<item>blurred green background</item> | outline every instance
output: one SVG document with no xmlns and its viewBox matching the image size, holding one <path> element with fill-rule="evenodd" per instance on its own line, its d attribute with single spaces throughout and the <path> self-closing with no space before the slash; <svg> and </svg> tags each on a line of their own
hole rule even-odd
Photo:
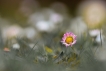
<svg viewBox="0 0 106 71">
<path fill-rule="evenodd" d="M 0 0 L 0 71 L 106 71 L 106 42 L 106 0 Z M 71 46 L 67 48 L 60 42 L 65 32 L 73 32 L 76 36 L 77 34 L 77 42 L 71 48 Z"/>
</svg>

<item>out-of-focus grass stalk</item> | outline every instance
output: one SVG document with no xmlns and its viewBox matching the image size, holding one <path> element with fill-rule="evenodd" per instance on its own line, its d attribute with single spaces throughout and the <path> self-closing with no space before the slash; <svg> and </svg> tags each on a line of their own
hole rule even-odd
<svg viewBox="0 0 106 71">
<path fill-rule="evenodd" d="M 102 27 L 100 30 L 100 34 L 101 46 L 102 48 Z"/>
</svg>

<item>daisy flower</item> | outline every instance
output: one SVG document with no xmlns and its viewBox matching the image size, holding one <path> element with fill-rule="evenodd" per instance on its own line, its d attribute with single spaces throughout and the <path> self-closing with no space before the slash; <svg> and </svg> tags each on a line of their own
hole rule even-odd
<svg viewBox="0 0 106 71">
<path fill-rule="evenodd" d="M 76 35 L 71 32 L 68 32 L 64 34 L 61 41 L 66 47 L 71 46 L 76 43 Z"/>
</svg>

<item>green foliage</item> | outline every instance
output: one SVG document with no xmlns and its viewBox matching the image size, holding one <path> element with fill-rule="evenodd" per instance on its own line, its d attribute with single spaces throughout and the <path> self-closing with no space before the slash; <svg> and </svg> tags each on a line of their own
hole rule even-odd
<svg viewBox="0 0 106 71">
<path fill-rule="evenodd" d="M 63 33 L 63 31 L 56 31 L 58 32 L 48 33 L 41 33 L 42 36 L 34 41 L 35 45 L 32 47 L 31 48 L 28 44 L 30 43 L 24 38 L 14 38 L 20 46 L 20 49 L 14 49 L 11 47 L 10 47 L 12 44 L 6 46 L 8 47 L 12 50 L 8 52 L 3 51 L 3 49 L 4 45 L 1 45 L 0 52 L 0 61 L 3 60 L 4 67 L 0 67 L 1 70 L 0 71 L 98 71 L 102 70 L 105 71 L 105 67 L 104 66 L 101 62 L 96 59 L 95 60 L 94 53 L 96 53 L 92 51 L 94 46 L 93 43 L 92 38 L 86 33 L 83 35 L 78 39 L 77 38 L 77 43 L 72 47 L 70 47 L 66 48 L 65 46 L 60 43 L 61 37 L 61 36 Z M 12 38 L 11 40 L 8 40 L 8 42 L 11 42 Z M 3 43 L 1 40 L 0 44 Z"/>
</svg>

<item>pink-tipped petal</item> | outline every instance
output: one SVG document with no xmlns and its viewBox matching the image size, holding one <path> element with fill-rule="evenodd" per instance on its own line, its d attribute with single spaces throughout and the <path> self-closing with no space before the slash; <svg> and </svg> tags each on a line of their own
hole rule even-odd
<svg viewBox="0 0 106 71">
<path fill-rule="evenodd" d="M 71 32 L 68 32 L 64 34 L 61 41 L 66 47 L 71 46 L 76 43 L 76 37 L 78 37 Z M 67 43 L 66 40 L 67 37 L 72 37 L 73 38 L 73 42 Z"/>
</svg>

